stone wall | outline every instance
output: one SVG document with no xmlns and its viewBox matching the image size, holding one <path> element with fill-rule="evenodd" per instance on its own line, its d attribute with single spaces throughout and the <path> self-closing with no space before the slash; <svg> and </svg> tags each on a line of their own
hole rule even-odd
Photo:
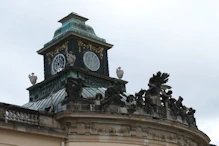
<svg viewBox="0 0 219 146">
<path fill-rule="evenodd" d="M 8 145 L 15 146 L 64 146 L 81 146 L 85 145 L 90 146 L 107 145 L 116 146 L 134 146 L 138 145 L 153 146 L 208 146 L 210 141 L 207 135 L 196 128 L 180 122 L 166 119 L 159 119 L 155 117 L 142 115 L 116 113 L 106 112 L 66 110 L 58 113 L 49 113 L 33 111 L 10 105 L 2 104 L 0 116 L 0 146 L 4 146 Z"/>
<path fill-rule="evenodd" d="M 18 130 L 20 131 L 10 130 L 0 129 L 0 146 L 60 146 L 60 144 L 62 140 L 61 138 L 54 137 L 42 135 L 28 133 L 21 129 Z"/>
</svg>

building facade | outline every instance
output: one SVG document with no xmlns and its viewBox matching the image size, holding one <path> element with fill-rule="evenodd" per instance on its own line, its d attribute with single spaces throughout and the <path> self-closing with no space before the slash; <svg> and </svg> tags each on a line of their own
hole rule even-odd
<svg viewBox="0 0 219 146">
<path fill-rule="evenodd" d="M 60 20 L 62 26 L 55 31 L 53 39 L 43 46 L 37 53 L 44 56 L 44 72 L 45 80 L 37 84 L 37 77 L 33 74 L 29 76 L 30 81 L 33 85 L 27 89 L 29 92 L 29 102 L 22 106 L 18 106 L 2 103 L 0 103 L 0 146 L 89 146 L 112 146 L 135 146 L 139 145 L 154 146 L 209 146 L 210 138 L 198 129 L 194 115 L 196 111 L 183 105 L 183 97 L 176 99 L 172 97 L 171 86 L 167 85 L 169 74 L 160 72 L 155 73 L 149 80 L 148 89 L 142 89 L 134 95 L 128 94 L 126 90 L 127 81 L 122 80 L 123 70 L 120 68 L 117 69 L 118 80 L 109 76 L 108 60 L 108 52 L 113 46 L 104 39 L 97 36 L 92 27 L 86 24 L 87 19 L 75 13 L 72 13 Z"/>
</svg>

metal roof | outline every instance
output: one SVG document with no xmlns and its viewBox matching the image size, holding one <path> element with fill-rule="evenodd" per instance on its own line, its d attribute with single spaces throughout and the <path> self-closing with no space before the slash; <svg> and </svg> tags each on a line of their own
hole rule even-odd
<svg viewBox="0 0 219 146">
<path fill-rule="evenodd" d="M 34 110 L 43 111 L 45 111 L 45 109 L 51 107 L 51 105 L 54 105 L 55 109 L 57 108 L 59 103 L 61 103 L 64 98 L 65 98 L 67 94 L 65 90 L 65 88 L 63 88 L 55 93 L 51 93 L 51 95 L 46 98 L 43 99 L 38 101 L 33 102 L 29 102 L 23 105 L 22 107 Z M 84 87 L 82 93 L 82 97 L 85 98 L 93 98 L 95 97 L 97 93 L 101 93 L 105 98 L 105 94 L 106 88 L 98 88 Z M 121 100 L 125 101 L 126 98 L 121 95 L 124 98 Z M 128 96 L 130 94 L 125 93 L 125 95 L 127 95 Z"/>
</svg>

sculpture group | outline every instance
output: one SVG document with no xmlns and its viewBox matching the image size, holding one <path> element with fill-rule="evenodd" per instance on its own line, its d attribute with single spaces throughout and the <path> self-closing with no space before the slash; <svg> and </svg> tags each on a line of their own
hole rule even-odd
<svg viewBox="0 0 219 146">
<path fill-rule="evenodd" d="M 155 118 L 162 118 L 166 119 L 170 118 L 176 120 L 181 120 L 181 122 L 186 123 L 192 127 L 196 127 L 196 122 L 194 117 L 195 111 L 193 108 L 188 108 L 182 103 L 183 99 L 180 95 L 177 100 L 172 97 L 172 93 L 171 86 L 165 85 L 168 81 L 169 74 L 165 73 L 158 72 L 152 76 L 149 80 L 148 89 L 142 89 L 138 92 L 133 95 L 126 95 L 123 91 L 119 80 L 116 80 L 113 86 L 107 88 L 104 97 L 101 93 L 96 94 L 96 97 L 88 99 L 84 99 L 81 95 L 82 91 L 82 80 L 80 79 L 68 78 L 66 84 L 66 90 L 67 94 L 66 98 L 63 102 L 63 104 L 71 102 L 71 103 L 86 104 L 90 104 L 94 105 L 96 110 L 101 111 L 108 111 L 111 106 L 127 109 L 127 114 L 142 114 L 149 115 Z"/>
</svg>

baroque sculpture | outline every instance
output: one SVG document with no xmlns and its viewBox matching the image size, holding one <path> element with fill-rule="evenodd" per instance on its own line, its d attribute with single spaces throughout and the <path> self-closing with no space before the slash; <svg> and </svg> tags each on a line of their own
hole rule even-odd
<svg viewBox="0 0 219 146">
<path fill-rule="evenodd" d="M 31 84 L 35 85 L 37 81 L 37 76 L 33 75 L 35 74 L 33 72 L 30 76 L 29 74 L 29 79 L 31 83 Z"/>
<path fill-rule="evenodd" d="M 104 104 L 107 105 L 114 104 L 112 105 L 117 105 L 122 107 L 125 106 L 125 102 L 122 101 L 121 98 L 122 100 L 121 94 L 122 96 L 123 92 L 121 89 L 120 84 L 119 82 L 115 82 L 114 86 L 107 88 L 105 92 L 105 99 Z"/>
<path fill-rule="evenodd" d="M 67 95 L 65 99 L 63 100 L 62 104 L 71 103 L 91 104 L 92 110 L 103 111 L 111 111 L 113 113 L 120 111 L 118 110 L 114 110 L 115 108 L 126 109 L 127 114 L 144 114 L 149 115 L 155 118 L 164 118 L 164 119 L 172 117 L 172 119 L 176 119 L 181 118 L 182 122 L 187 124 L 193 127 L 196 127 L 196 121 L 194 115 L 196 111 L 192 108 L 187 108 L 183 103 L 183 99 L 180 95 L 177 100 L 172 97 L 172 92 L 171 87 L 166 84 L 168 80 L 169 74 L 165 73 L 158 72 L 152 76 L 149 80 L 148 89 L 142 89 L 138 92 L 133 95 L 129 95 L 125 94 L 121 87 L 120 80 L 115 81 L 113 85 L 109 87 L 105 90 L 105 97 L 100 93 L 95 94 L 95 98 L 85 99 L 81 96 L 82 92 L 82 79 L 76 78 L 77 79 L 72 78 L 68 78 L 66 82 L 66 89 Z M 119 110 L 123 112 L 124 110 Z M 113 109 L 111 105 L 113 105 Z"/>
<path fill-rule="evenodd" d="M 74 53 L 71 51 L 68 53 L 67 51 L 67 55 L 66 53 L 68 63 L 70 66 L 74 66 L 76 60 L 76 56 L 72 54 Z"/>
<path fill-rule="evenodd" d="M 81 100 L 81 94 L 83 89 L 82 88 L 82 80 L 79 78 L 74 78 L 70 77 L 68 78 L 67 78 L 65 86 L 66 87 L 66 91 L 67 95 L 65 99 L 62 102 L 63 105 L 70 102 L 75 103 L 76 103 Z"/>
</svg>

